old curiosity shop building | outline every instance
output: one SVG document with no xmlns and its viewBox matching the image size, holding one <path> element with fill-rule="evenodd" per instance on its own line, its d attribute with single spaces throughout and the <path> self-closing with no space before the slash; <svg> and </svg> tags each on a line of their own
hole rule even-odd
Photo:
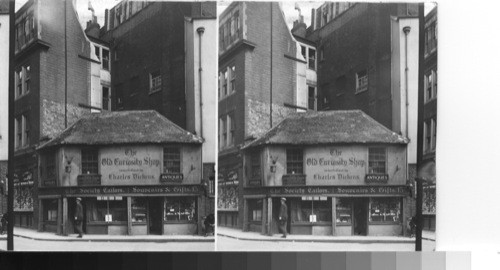
<svg viewBox="0 0 500 270">
<path fill-rule="evenodd" d="M 77 197 L 81 197 L 84 211 L 83 229 L 86 234 L 144 235 L 149 234 L 182 234 L 187 235 L 201 233 L 201 221 L 206 208 L 207 199 L 205 186 L 202 182 L 202 139 L 182 129 L 155 111 L 123 111 L 86 115 L 54 138 L 38 148 L 39 160 L 39 180 L 38 193 L 40 221 L 37 228 L 41 231 L 49 231 L 64 235 L 74 233 L 73 216 Z"/>
<path fill-rule="evenodd" d="M 259 138 L 242 148 L 244 163 L 244 178 L 243 199 L 244 219 L 243 230 L 260 232 L 269 235 L 278 233 L 277 218 L 280 207 L 280 197 L 285 197 L 289 213 L 288 231 L 292 234 L 349 236 L 354 235 L 387 236 L 405 234 L 406 220 L 409 216 L 408 197 L 406 152 L 408 140 L 380 124 L 359 109 L 349 111 L 330 111 L 301 113 L 287 118 Z"/>
</svg>

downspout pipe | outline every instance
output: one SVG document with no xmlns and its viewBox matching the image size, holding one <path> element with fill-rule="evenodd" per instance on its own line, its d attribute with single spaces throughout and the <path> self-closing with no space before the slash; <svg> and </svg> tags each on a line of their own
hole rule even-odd
<svg viewBox="0 0 500 270">
<path fill-rule="evenodd" d="M 405 125 L 405 136 L 409 138 L 409 109 L 408 87 L 408 74 L 409 70 L 408 65 L 408 35 L 411 29 L 411 27 L 410 26 L 406 26 L 402 29 L 405 34 L 405 103 L 406 101 L 405 108 L 406 112 L 405 113 L 406 120 Z"/>
<path fill-rule="evenodd" d="M 199 113 L 200 119 L 199 118 L 200 124 L 200 135 L 203 139 L 203 120 L 202 122 L 203 114 L 203 101 L 202 80 L 203 71 L 202 64 L 202 37 L 205 30 L 205 28 L 204 27 L 200 27 L 196 29 L 199 36 L 199 70 L 198 68 L 199 76 L 199 91 L 200 99 L 199 103 L 200 111 Z"/>
<path fill-rule="evenodd" d="M 270 128 L 274 127 L 273 126 L 272 113 L 273 115 L 273 108 L 272 104 L 273 100 L 273 2 L 270 2 Z"/>
</svg>

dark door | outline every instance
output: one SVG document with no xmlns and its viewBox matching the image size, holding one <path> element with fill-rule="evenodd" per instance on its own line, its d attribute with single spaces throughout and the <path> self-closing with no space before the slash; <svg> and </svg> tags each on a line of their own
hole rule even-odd
<svg viewBox="0 0 500 270">
<path fill-rule="evenodd" d="M 353 200 L 353 211 L 354 221 L 353 234 L 356 235 L 367 235 L 367 227 L 368 209 L 367 198 L 357 198 Z"/>
<path fill-rule="evenodd" d="M 162 208 L 163 210 L 163 203 L 162 198 L 150 198 L 149 203 L 148 201 L 149 215 L 149 234 L 156 234 L 161 235 L 162 233 L 162 226 L 163 222 L 162 221 L 163 213 Z"/>
</svg>

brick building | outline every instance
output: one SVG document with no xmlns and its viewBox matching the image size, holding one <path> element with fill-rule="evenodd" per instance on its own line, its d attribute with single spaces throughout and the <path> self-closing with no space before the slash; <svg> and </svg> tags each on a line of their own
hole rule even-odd
<svg viewBox="0 0 500 270">
<path fill-rule="evenodd" d="M 123 0 L 105 13 L 105 24 L 98 35 L 110 49 L 109 57 L 111 73 L 111 107 L 112 111 L 133 110 L 155 110 L 182 128 L 203 137 L 204 141 L 202 148 L 203 164 L 203 181 L 210 187 L 213 204 L 205 204 L 209 207 L 215 205 L 215 187 L 216 131 L 215 126 L 216 118 L 215 107 L 210 104 L 215 104 L 216 78 L 211 71 L 216 70 L 217 62 L 214 55 L 216 40 L 216 4 L 212 2 L 199 2 L 195 3 L 135 1 Z M 214 212 L 214 206 L 208 212 Z"/>
<path fill-rule="evenodd" d="M 99 61 L 94 57 L 93 48 L 80 25 L 73 1 L 39 0 L 30 0 L 16 12 L 15 25 L 15 97 L 14 108 L 15 112 L 14 199 L 15 225 L 37 228 L 39 219 L 38 210 L 38 159 L 35 150 L 41 143 L 52 138 L 83 115 L 90 112 L 91 89 L 91 64 Z"/>
<path fill-rule="evenodd" d="M 7 198 L 6 194 L 7 180 L 7 170 L 8 148 L 8 116 L 9 100 L 8 98 L 9 78 L 8 74 L 9 70 L 9 27 L 10 23 L 9 8 L 9 1 L 2 1 L 0 4 L 0 43 L 2 46 L 0 49 L 0 215 L 7 212 Z"/>
<path fill-rule="evenodd" d="M 207 194 L 202 183 L 201 151 L 202 138 L 184 130 L 155 111 L 121 111 L 119 112 L 105 112 L 82 117 L 73 125 L 37 149 L 40 156 L 39 171 L 40 178 L 39 197 L 39 211 L 41 219 L 38 223 L 38 230 L 67 235 L 74 233 L 74 224 L 73 220 L 76 198 L 81 198 L 84 212 L 83 229 L 86 234 L 135 235 L 158 234 L 202 234 L 202 217 L 206 215 Z"/>
<path fill-rule="evenodd" d="M 423 93 L 419 94 L 423 96 L 423 103 L 420 103 L 419 110 L 422 110 L 422 123 L 418 124 L 422 128 L 418 139 L 419 143 L 418 150 L 421 154 L 421 158 L 418 163 L 423 165 L 430 162 L 435 162 L 436 152 L 437 116 L 437 24 L 437 7 L 435 7 L 425 16 L 424 35 L 424 84 Z M 436 214 L 436 185 L 435 180 L 424 187 L 423 208 L 423 214 L 424 220 L 423 229 L 435 230 Z"/>
<path fill-rule="evenodd" d="M 242 159 L 239 149 L 247 142 L 258 137 L 292 113 L 307 110 L 308 92 L 307 78 L 308 62 L 301 52 L 300 43 L 292 34 L 286 23 L 280 4 L 276 2 L 233 2 L 219 15 L 219 100 L 218 104 L 219 128 L 218 199 L 218 221 L 220 226 L 242 227 L 243 222 L 242 201 L 243 175 Z M 315 86 L 315 80 L 311 79 L 310 84 Z"/>
<path fill-rule="evenodd" d="M 419 31 L 418 4 L 384 3 L 347 3 L 327 2 L 312 12 L 312 21 L 305 38 L 315 42 L 318 50 L 318 110 L 345 110 L 360 109 L 388 128 L 408 138 L 408 178 L 409 184 L 416 175 L 417 154 L 418 78 L 418 49 Z"/>
<path fill-rule="evenodd" d="M 288 210 L 287 230 L 292 234 L 348 236 L 355 235 L 404 235 L 406 224 L 404 220 L 410 215 L 407 206 L 409 192 L 406 183 L 406 147 L 408 139 L 388 129 L 360 110 L 308 112 L 289 117 L 260 137 L 244 147 L 242 151 L 244 158 L 243 195 L 244 231 L 254 231 L 269 235 L 278 233 L 280 198 L 285 198 Z"/>
</svg>

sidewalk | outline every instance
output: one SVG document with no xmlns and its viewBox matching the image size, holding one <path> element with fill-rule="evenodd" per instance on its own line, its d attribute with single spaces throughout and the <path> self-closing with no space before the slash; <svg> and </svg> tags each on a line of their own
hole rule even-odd
<svg viewBox="0 0 500 270">
<path fill-rule="evenodd" d="M 217 227 L 217 235 L 228 237 L 240 240 L 259 241 L 277 241 L 300 242 L 320 242 L 343 243 L 414 243 L 416 238 L 412 238 L 400 236 L 328 236 L 306 235 L 288 235 L 287 238 L 281 238 L 281 234 L 276 234 L 272 236 L 262 235 L 260 233 L 252 232 L 244 232 L 238 229 L 223 227 Z M 435 241 L 435 233 L 424 231 L 421 237 L 426 240 Z"/>
<path fill-rule="evenodd" d="M 62 241 L 69 242 L 67 241 L 80 242 L 154 242 L 158 243 L 171 242 L 214 242 L 214 236 L 209 236 L 205 237 L 196 235 L 135 235 L 131 236 L 127 235 L 84 235 L 83 238 L 76 238 L 77 234 L 71 234 L 68 236 L 63 236 L 50 232 L 38 232 L 31 229 L 15 227 L 14 230 L 14 236 L 35 240 L 46 241 Z M 5 233 L 4 235 L 0 235 L 0 241 L 6 240 L 7 237 Z"/>
</svg>

